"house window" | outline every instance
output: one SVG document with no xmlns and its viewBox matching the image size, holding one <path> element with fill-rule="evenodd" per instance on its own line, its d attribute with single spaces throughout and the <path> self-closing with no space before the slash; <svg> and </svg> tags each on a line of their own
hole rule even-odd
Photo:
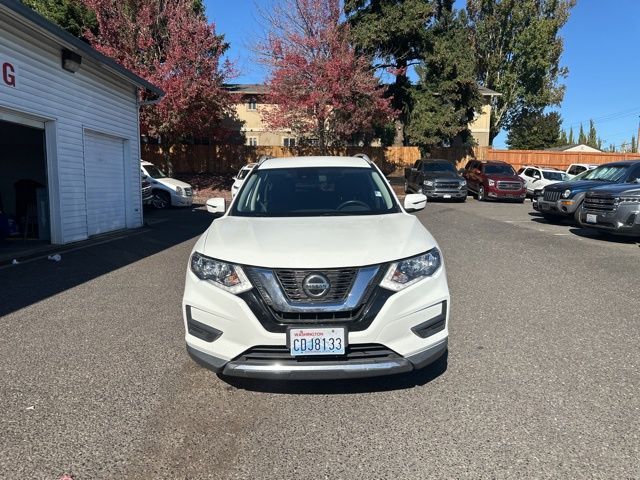
<svg viewBox="0 0 640 480">
<path fill-rule="evenodd" d="M 258 141 L 257 137 L 248 137 L 247 141 L 249 146 L 258 146 Z"/>
<path fill-rule="evenodd" d="M 283 146 L 291 148 L 295 147 L 296 142 L 295 138 L 286 137 L 284 138 L 283 139 Z"/>
<path fill-rule="evenodd" d="M 248 110 L 253 111 L 257 110 L 257 101 L 255 97 L 251 97 L 248 101 Z"/>
</svg>

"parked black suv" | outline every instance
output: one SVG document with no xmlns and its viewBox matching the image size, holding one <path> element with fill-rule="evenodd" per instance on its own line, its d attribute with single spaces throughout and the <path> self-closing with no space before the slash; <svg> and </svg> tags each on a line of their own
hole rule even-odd
<svg viewBox="0 0 640 480">
<path fill-rule="evenodd" d="M 632 160 L 609 163 L 602 165 L 590 171 L 579 181 L 560 182 L 548 186 L 543 189 L 542 196 L 538 198 L 537 210 L 547 217 L 569 217 L 573 216 L 576 221 L 580 223 L 580 207 L 588 190 L 604 185 L 630 183 L 636 182 L 640 177 L 640 160 Z"/>
<path fill-rule="evenodd" d="M 580 222 L 585 226 L 599 230 L 622 235 L 640 236 L 640 185 L 621 184 L 597 187 L 586 192 L 585 198 L 579 212 Z M 640 183 L 640 177 L 635 181 Z"/>
<path fill-rule="evenodd" d="M 432 159 L 434 160 L 418 160 L 412 168 L 405 168 L 405 193 L 423 193 L 430 199 L 438 198 L 445 199 L 455 199 L 463 203 L 467 197 L 467 183 L 465 179 L 457 173 L 454 165 L 450 161 Z"/>
</svg>

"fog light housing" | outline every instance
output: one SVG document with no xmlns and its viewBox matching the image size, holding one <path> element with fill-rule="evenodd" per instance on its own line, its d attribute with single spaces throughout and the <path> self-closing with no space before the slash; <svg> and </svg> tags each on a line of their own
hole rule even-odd
<svg viewBox="0 0 640 480">
<path fill-rule="evenodd" d="M 442 312 L 438 315 L 410 329 L 419 337 L 424 339 L 429 337 L 445 329 L 446 323 L 447 302 L 445 300 L 442 304 Z"/>
</svg>

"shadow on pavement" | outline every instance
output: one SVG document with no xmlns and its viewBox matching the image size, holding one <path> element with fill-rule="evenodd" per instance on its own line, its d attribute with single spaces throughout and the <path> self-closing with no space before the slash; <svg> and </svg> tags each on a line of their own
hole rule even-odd
<svg viewBox="0 0 640 480">
<path fill-rule="evenodd" d="M 610 243 L 627 244 L 631 245 L 640 243 L 640 239 L 628 236 L 615 235 L 610 233 L 594 229 L 586 228 L 571 228 L 569 231 L 573 234 L 580 237 Z"/>
<path fill-rule="evenodd" d="M 544 215 L 536 211 L 531 212 L 527 212 L 533 222 L 544 224 L 555 225 L 575 225 L 575 222 L 572 216 L 570 217 Z"/>
<path fill-rule="evenodd" d="M 210 224 L 214 217 L 202 210 L 194 210 L 190 209 L 171 209 L 163 211 L 145 210 L 145 227 L 139 230 L 123 233 L 123 237 L 118 238 L 101 243 L 79 246 L 74 250 L 61 253 L 62 259 L 58 262 L 39 259 L 0 269 L 0 317 L 21 309 L 91 280 L 199 236 Z M 140 271 L 139 288 L 145 288 L 145 271 Z"/>
<path fill-rule="evenodd" d="M 448 350 L 442 357 L 432 364 L 420 370 L 402 374 L 361 379 L 302 381 L 290 381 L 282 380 L 278 381 L 268 380 L 247 379 L 217 375 L 224 382 L 236 388 L 255 392 L 298 395 L 321 394 L 327 395 L 342 394 L 353 394 L 402 390 L 426 385 L 446 372 L 448 364 Z"/>
</svg>

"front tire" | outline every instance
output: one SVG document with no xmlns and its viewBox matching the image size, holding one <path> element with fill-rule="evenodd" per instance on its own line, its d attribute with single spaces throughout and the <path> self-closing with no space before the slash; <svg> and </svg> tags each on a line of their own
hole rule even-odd
<svg viewBox="0 0 640 480">
<path fill-rule="evenodd" d="M 478 190 L 477 196 L 477 200 L 480 201 L 484 201 L 486 197 L 485 196 L 484 187 L 482 186 L 480 186 Z"/>
<path fill-rule="evenodd" d="M 578 206 L 578 207 L 574 213 L 573 217 L 575 222 L 579 227 L 584 228 L 585 226 L 580 219 L 580 212 L 581 206 Z"/>
<path fill-rule="evenodd" d="M 153 193 L 152 205 L 157 209 L 164 209 L 168 208 L 171 204 L 171 199 L 170 195 L 166 192 L 159 190 L 155 190 Z"/>
</svg>

